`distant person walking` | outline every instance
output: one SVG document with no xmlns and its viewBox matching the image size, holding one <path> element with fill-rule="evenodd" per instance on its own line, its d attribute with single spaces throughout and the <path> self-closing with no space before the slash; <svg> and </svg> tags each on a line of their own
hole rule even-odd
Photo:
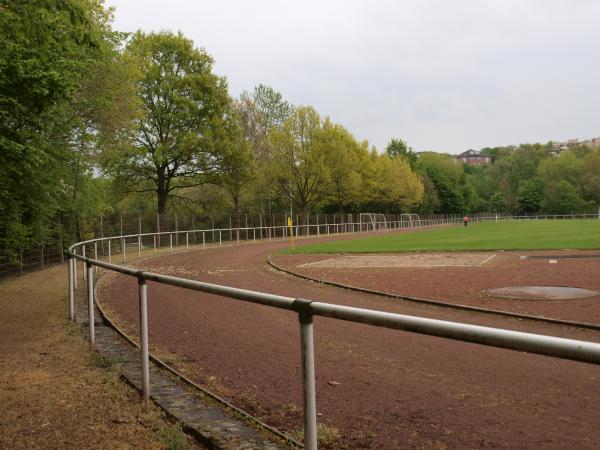
<svg viewBox="0 0 600 450">
<path fill-rule="evenodd" d="M 470 218 L 469 217 L 465 215 L 463 218 L 465 228 L 466 226 L 467 228 L 467 225 L 470 220 Z"/>
</svg>

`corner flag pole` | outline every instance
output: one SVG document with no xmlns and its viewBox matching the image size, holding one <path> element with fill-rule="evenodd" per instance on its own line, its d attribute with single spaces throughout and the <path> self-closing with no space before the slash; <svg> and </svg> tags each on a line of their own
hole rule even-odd
<svg viewBox="0 0 600 450">
<path fill-rule="evenodd" d="M 287 223 L 290 231 L 290 236 L 292 252 L 293 251 L 295 250 L 294 245 L 294 240 L 293 223 L 291 215 L 288 219 Z"/>
</svg>

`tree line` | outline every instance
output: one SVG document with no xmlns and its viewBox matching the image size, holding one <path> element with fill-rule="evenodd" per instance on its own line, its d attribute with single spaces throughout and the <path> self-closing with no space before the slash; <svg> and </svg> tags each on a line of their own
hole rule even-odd
<svg viewBox="0 0 600 450">
<path fill-rule="evenodd" d="M 0 249 L 24 248 L 33 239 L 67 217 L 73 239 L 80 238 L 78 224 L 87 217 L 113 213 L 182 212 L 208 216 L 230 211 L 239 226 L 241 213 L 270 214 L 292 210 L 301 214 L 345 212 L 422 213 L 461 213 L 482 210 L 525 211 L 558 209 L 567 200 L 573 209 L 598 204 L 597 152 L 579 150 L 570 156 L 549 157 L 541 146 L 521 146 L 515 150 L 487 149 L 495 161 L 489 168 L 475 168 L 457 164 L 453 156 L 430 152 L 416 154 L 402 139 L 391 139 L 384 152 L 354 137 L 349 130 L 307 105 L 291 105 L 277 90 L 262 84 L 234 99 L 229 93 L 226 79 L 213 73 L 213 58 L 181 33 L 164 32 L 127 34 L 112 30 L 112 12 L 99 0 L 0 0 Z"/>
</svg>

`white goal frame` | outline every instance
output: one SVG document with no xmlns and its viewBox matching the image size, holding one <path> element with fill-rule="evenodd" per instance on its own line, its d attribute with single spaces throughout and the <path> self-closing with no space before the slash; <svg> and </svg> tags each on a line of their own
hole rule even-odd
<svg viewBox="0 0 600 450">
<path fill-rule="evenodd" d="M 359 217 L 361 228 L 361 232 L 363 229 L 363 225 L 367 225 L 367 231 L 378 231 L 383 230 L 387 231 L 389 228 L 384 214 L 378 213 L 360 213 Z"/>
<path fill-rule="evenodd" d="M 400 215 L 400 219 L 401 223 L 408 222 L 408 227 L 413 227 L 417 226 L 420 222 L 420 218 L 418 214 L 410 213 L 405 213 L 407 214 L 402 214 Z"/>
</svg>

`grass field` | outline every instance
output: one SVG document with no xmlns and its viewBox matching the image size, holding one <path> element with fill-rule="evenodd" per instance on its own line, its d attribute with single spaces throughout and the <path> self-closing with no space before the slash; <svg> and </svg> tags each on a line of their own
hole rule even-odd
<svg viewBox="0 0 600 450">
<path fill-rule="evenodd" d="M 296 249 L 294 253 L 370 253 L 416 251 L 502 250 L 537 250 L 560 249 L 600 249 L 600 220 L 590 219 L 586 220 L 527 220 L 504 222 L 472 223 L 467 227 L 462 226 L 426 229 L 409 233 L 379 233 L 371 237 L 352 240 L 345 240 L 302 246 Z"/>
</svg>

